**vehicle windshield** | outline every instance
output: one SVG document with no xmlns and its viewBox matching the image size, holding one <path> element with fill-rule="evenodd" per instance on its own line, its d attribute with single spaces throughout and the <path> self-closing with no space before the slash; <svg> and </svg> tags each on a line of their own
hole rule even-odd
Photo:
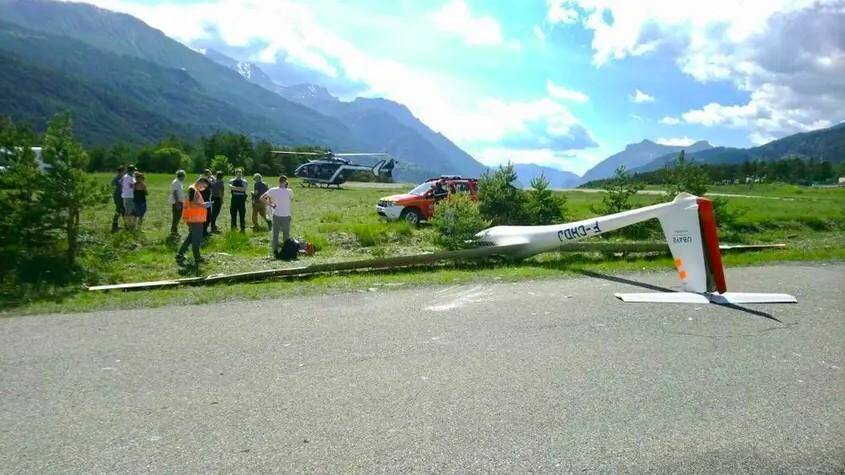
<svg viewBox="0 0 845 475">
<path fill-rule="evenodd" d="M 422 196 L 431 189 L 432 185 L 428 182 L 426 182 L 419 185 L 410 191 L 409 194 L 420 196 Z"/>
</svg>

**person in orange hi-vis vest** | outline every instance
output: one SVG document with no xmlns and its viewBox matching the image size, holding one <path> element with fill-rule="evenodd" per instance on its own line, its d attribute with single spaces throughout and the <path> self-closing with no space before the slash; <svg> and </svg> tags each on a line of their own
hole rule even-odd
<svg viewBox="0 0 845 475">
<path fill-rule="evenodd" d="M 188 235 L 182 244 L 176 256 L 177 263 L 181 266 L 185 266 L 185 253 L 190 245 L 191 246 L 194 259 L 194 265 L 198 267 L 202 259 L 200 255 L 200 247 L 203 241 L 204 227 L 212 201 L 204 201 L 202 193 L 210 184 L 209 180 L 204 177 L 199 177 L 195 183 L 188 188 L 184 202 L 182 212 L 182 219 L 187 225 L 189 229 Z"/>
</svg>

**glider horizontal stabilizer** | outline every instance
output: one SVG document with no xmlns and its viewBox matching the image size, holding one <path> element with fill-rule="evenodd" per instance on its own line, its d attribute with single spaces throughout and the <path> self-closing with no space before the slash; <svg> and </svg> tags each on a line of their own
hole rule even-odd
<svg viewBox="0 0 845 475">
<path fill-rule="evenodd" d="M 710 294 L 710 301 L 717 304 L 742 304 L 765 303 L 797 303 L 797 299 L 791 295 L 779 293 L 753 293 L 728 292 L 721 294 Z"/>
<path fill-rule="evenodd" d="M 651 292 L 649 293 L 616 293 L 615 296 L 624 302 L 629 303 L 676 303 L 699 304 L 707 304 L 711 302 L 706 295 L 688 292 Z"/>
<path fill-rule="evenodd" d="M 715 293 L 705 293 L 701 294 L 688 292 L 653 292 L 651 293 L 616 293 L 615 296 L 626 303 L 657 303 L 716 304 L 760 304 L 797 303 L 797 299 L 793 296 L 787 294 L 771 293 L 750 293 L 728 292 L 723 294 Z"/>
</svg>

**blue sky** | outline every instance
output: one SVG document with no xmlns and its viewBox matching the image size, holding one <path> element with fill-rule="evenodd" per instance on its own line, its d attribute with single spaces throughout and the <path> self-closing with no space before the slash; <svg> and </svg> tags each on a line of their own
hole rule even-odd
<svg viewBox="0 0 845 475">
<path fill-rule="evenodd" d="M 347 100 L 357 95 L 386 97 L 407 105 L 418 117 L 485 163 L 532 162 L 581 173 L 605 157 L 645 138 L 665 143 L 681 144 L 704 139 L 716 145 L 750 146 L 793 133 L 828 126 L 843 120 L 845 99 L 845 0 L 799 0 L 679 2 L 675 0 L 544 0 L 498 1 L 464 0 L 395 1 L 281 0 L 201 0 L 186 2 L 143 0 L 92 0 L 103 7 L 130 13 L 191 47 L 213 47 L 243 60 L 297 67 Z"/>
</svg>

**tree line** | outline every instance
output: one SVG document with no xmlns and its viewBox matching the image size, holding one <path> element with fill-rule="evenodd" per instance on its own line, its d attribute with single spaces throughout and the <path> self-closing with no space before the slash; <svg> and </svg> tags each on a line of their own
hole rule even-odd
<svg viewBox="0 0 845 475">
<path fill-rule="evenodd" d="M 100 146 L 92 148 L 88 152 L 90 159 L 85 170 L 95 172 L 114 171 L 118 166 L 132 164 L 145 172 L 172 173 L 179 169 L 198 173 L 207 168 L 215 172 L 220 170 L 229 175 L 236 168 L 242 168 L 251 173 L 260 173 L 266 176 L 286 174 L 291 175 L 298 166 L 308 161 L 308 155 L 273 154 L 272 150 L 285 150 L 303 152 L 318 152 L 327 150 L 319 147 L 308 146 L 291 148 L 275 146 L 267 140 L 254 140 L 244 134 L 227 131 L 219 131 L 209 136 L 202 137 L 194 142 L 172 135 L 156 143 L 139 146 L 132 146 L 125 143 L 117 143 L 109 147 Z"/>
<path fill-rule="evenodd" d="M 836 183 L 838 176 L 845 176 L 845 161 L 834 165 L 830 161 L 794 156 L 790 156 L 776 161 L 750 160 L 740 163 L 723 164 L 697 163 L 693 160 L 686 160 L 688 166 L 695 166 L 701 170 L 704 179 L 710 184 L 735 184 L 780 182 L 800 185 L 827 184 Z M 663 185 L 674 182 L 677 172 L 673 170 L 676 160 L 662 169 L 647 172 L 630 174 L 628 180 L 645 185 Z M 581 184 L 581 188 L 604 188 L 610 185 L 614 178 L 600 179 Z"/>
</svg>

